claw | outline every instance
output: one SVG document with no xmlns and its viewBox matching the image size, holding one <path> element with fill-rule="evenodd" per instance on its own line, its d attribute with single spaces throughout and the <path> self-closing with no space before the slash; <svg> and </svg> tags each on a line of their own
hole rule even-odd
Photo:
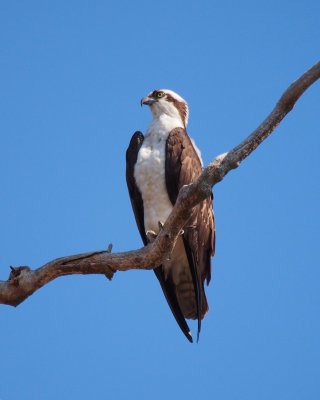
<svg viewBox="0 0 320 400">
<path fill-rule="evenodd" d="M 155 232 L 150 230 L 151 231 L 147 230 L 149 231 L 146 231 L 146 235 L 149 242 L 150 243 L 151 243 L 156 239 L 157 235 Z"/>
</svg>

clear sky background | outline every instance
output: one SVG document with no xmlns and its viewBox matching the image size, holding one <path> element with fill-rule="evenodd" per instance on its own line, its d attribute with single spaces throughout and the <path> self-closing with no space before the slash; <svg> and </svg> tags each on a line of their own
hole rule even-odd
<svg viewBox="0 0 320 400">
<path fill-rule="evenodd" d="M 147 107 L 140 109 L 140 99 L 153 89 L 166 88 L 176 91 L 188 101 L 190 108 L 189 133 L 201 150 L 205 163 L 239 143 L 265 118 L 286 88 L 320 57 L 320 1 L 166 1 L 30 1 L 1 1 L 0 10 L 1 55 L 0 60 L 0 191 L 0 279 L 7 280 L 10 265 L 36 268 L 56 257 L 103 249 L 113 242 L 115 252 L 139 248 L 142 244 L 133 218 L 125 181 L 125 151 L 134 130 L 145 130 L 152 117 Z M 320 335 L 319 199 L 320 85 L 318 81 L 303 96 L 292 111 L 271 136 L 238 168 L 214 188 L 217 237 L 216 256 L 213 261 L 213 280 L 207 291 L 210 310 L 203 323 L 199 344 L 190 344 L 179 330 L 152 271 L 132 271 L 116 274 L 112 282 L 101 276 L 74 276 L 57 279 L 37 292 L 18 307 L 0 306 L 0 400 L 73 399 L 242 399 L 320 399 L 319 339 Z M 195 337 L 197 324 L 190 323 Z"/>
</svg>

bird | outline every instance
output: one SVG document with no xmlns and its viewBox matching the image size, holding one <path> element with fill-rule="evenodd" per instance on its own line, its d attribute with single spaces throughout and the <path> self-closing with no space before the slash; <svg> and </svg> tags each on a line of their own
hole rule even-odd
<svg viewBox="0 0 320 400">
<path fill-rule="evenodd" d="M 186 129 L 188 123 L 189 111 L 187 102 L 179 95 L 171 90 L 162 89 L 153 91 L 141 99 L 141 105 L 149 105 L 152 115 L 152 120 L 147 129 L 145 136 L 139 131 L 134 132 L 126 152 L 126 179 L 132 207 L 139 232 L 145 246 L 154 240 L 171 212 L 176 201 L 181 187 L 195 181 L 203 171 L 203 164 L 200 152 L 193 141 L 188 135 Z M 186 223 L 174 247 L 170 257 L 154 270 L 169 306 L 180 328 L 188 340 L 192 343 L 193 339 L 186 319 L 197 320 L 197 342 L 201 328 L 201 322 L 209 309 L 204 287 L 204 282 L 209 284 L 211 277 L 211 259 L 214 255 L 215 247 L 215 226 L 212 202 L 214 197 L 212 195 L 193 208 L 192 214 Z"/>
</svg>

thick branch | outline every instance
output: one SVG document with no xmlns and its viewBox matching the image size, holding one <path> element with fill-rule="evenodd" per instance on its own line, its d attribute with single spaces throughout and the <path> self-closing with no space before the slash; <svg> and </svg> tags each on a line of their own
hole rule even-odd
<svg viewBox="0 0 320 400">
<path fill-rule="evenodd" d="M 193 207 L 211 194 L 212 187 L 223 179 L 226 174 L 233 169 L 237 168 L 240 164 L 263 140 L 267 138 L 294 106 L 296 102 L 306 89 L 314 83 L 320 76 L 320 60 L 290 86 L 284 93 L 270 114 L 250 136 L 232 150 L 215 158 L 205 169 L 197 181 L 181 189 L 176 203 L 171 213 L 156 239 L 152 244 L 137 250 L 127 252 L 111 254 L 110 249 L 60 258 L 52 261 L 37 269 L 32 270 L 28 267 L 12 268 L 8 281 L 0 281 L 0 303 L 15 306 L 19 304 L 41 287 L 57 277 L 74 274 L 104 274 L 110 280 L 116 270 L 123 271 L 131 269 L 153 269 L 162 263 L 171 253 L 175 242 L 180 232 L 191 213 Z"/>
</svg>

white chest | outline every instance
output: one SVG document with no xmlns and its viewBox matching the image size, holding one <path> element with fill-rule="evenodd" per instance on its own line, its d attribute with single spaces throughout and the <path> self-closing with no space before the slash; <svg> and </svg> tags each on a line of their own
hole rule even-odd
<svg viewBox="0 0 320 400">
<path fill-rule="evenodd" d="M 144 222 L 146 231 L 154 231 L 156 234 L 159 230 L 158 225 L 159 220 L 164 223 L 172 209 L 172 205 L 168 197 L 165 180 L 165 153 L 166 139 L 162 138 L 156 141 L 147 136 L 139 151 L 137 161 L 134 172 L 134 176 L 142 196 L 144 207 Z"/>
<path fill-rule="evenodd" d="M 164 223 L 169 215 L 173 207 L 167 193 L 165 178 L 165 161 L 166 141 L 171 130 L 178 125 L 175 120 L 171 125 L 167 120 L 165 124 L 158 120 L 153 120 L 148 129 L 143 143 L 139 151 L 134 171 L 134 176 L 142 196 L 144 208 L 144 222 L 146 231 L 153 231 L 157 234 L 159 230 L 158 221 Z"/>
</svg>

